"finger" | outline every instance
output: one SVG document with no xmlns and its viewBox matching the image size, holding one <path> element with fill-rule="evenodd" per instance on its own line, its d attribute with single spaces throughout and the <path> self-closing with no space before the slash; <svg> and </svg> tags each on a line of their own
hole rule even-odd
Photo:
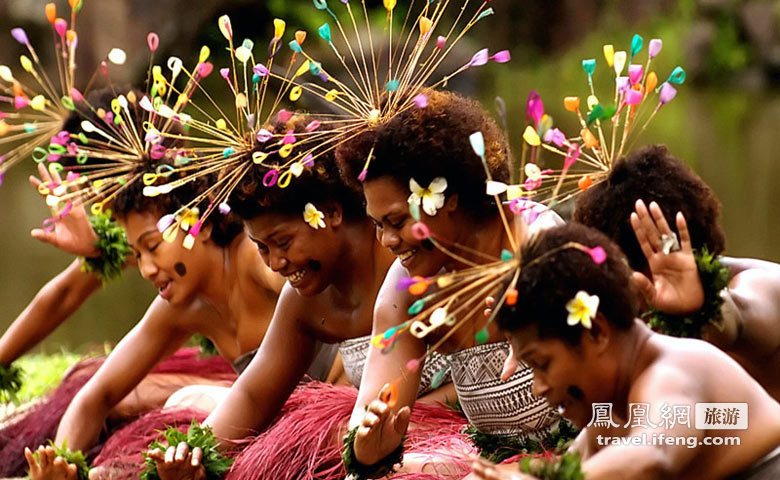
<svg viewBox="0 0 780 480">
<path fill-rule="evenodd" d="M 375 426 L 379 423 L 380 419 L 377 415 L 371 412 L 367 412 L 365 416 L 363 418 L 362 425 L 366 427 L 371 428 Z"/>
<path fill-rule="evenodd" d="M 33 229 L 30 233 L 31 237 L 37 240 L 41 241 L 45 243 L 54 244 L 56 239 L 56 234 L 53 232 L 48 232 L 44 230 L 40 229 Z"/>
<path fill-rule="evenodd" d="M 202 449 L 199 447 L 195 447 L 192 452 L 191 462 L 191 466 L 196 467 L 200 465 L 202 461 L 203 453 Z"/>
<path fill-rule="evenodd" d="M 67 465 L 67 469 L 66 478 L 69 480 L 77 480 L 78 478 L 78 471 L 76 465 Z"/>
<path fill-rule="evenodd" d="M 495 299 L 493 296 L 489 296 L 485 298 L 485 303 L 487 307 L 493 307 L 495 304 Z"/>
<path fill-rule="evenodd" d="M 189 448 L 187 443 L 182 441 L 177 445 L 176 450 L 175 457 L 175 461 L 180 462 L 184 460 L 189 452 Z"/>
<path fill-rule="evenodd" d="M 356 436 L 358 438 L 364 438 L 370 434 L 371 430 L 369 427 L 364 426 L 360 426 L 357 431 Z"/>
<path fill-rule="evenodd" d="M 53 464 L 54 461 L 56 457 L 53 447 L 49 446 L 47 446 L 45 450 L 48 461 L 49 464 Z"/>
<path fill-rule="evenodd" d="M 650 205 L 650 212 L 657 226 L 660 233 L 669 235 L 673 233 L 667 222 L 663 212 L 658 204 L 654 200 Z"/>
<path fill-rule="evenodd" d="M 501 374 L 501 380 L 506 381 L 515 373 L 518 367 L 518 362 L 513 352 L 511 345 L 510 346 L 510 351 L 504 362 L 503 367 Z"/>
<path fill-rule="evenodd" d="M 680 240 L 681 250 L 687 253 L 692 253 L 692 244 L 690 235 L 685 218 L 682 212 L 677 212 L 676 219 L 676 224 L 678 232 L 680 236 Z"/>
<path fill-rule="evenodd" d="M 654 302 L 656 291 L 655 287 L 648 277 L 643 274 L 639 272 L 633 272 L 632 279 L 636 287 L 638 292 L 643 296 L 647 303 L 652 305 Z"/>
<path fill-rule="evenodd" d="M 487 308 L 483 310 L 483 315 L 486 317 L 490 317 L 492 313 L 493 310 L 491 308 Z"/>
<path fill-rule="evenodd" d="M 38 467 L 38 463 L 34 456 L 32 451 L 27 447 L 25 447 L 24 451 L 24 455 L 29 467 L 31 474 L 33 471 L 37 471 Z"/>
<path fill-rule="evenodd" d="M 641 226 L 648 241 L 654 252 L 657 252 L 661 250 L 661 244 L 660 233 L 644 203 L 640 200 L 637 200 L 635 207 L 635 211 L 638 216 Z"/>
<path fill-rule="evenodd" d="M 61 475 L 67 475 L 67 470 L 68 464 L 62 456 L 56 456 L 52 462 L 52 466 L 55 472 Z"/>
<path fill-rule="evenodd" d="M 150 450 L 147 452 L 147 456 L 158 461 L 164 461 L 164 453 L 158 448 L 154 448 L 156 449 Z"/>
<path fill-rule="evenodd" d="M 394 429 L 397 434 L 402 435 L 406 433 L 410 421 L 411 415 L 411 410 L 408 406 L 404 406 L 406 407 L 401 408 L 395 416 L 393 422 Z"/>
<path fill-rule="evenodd" d="M 631 225 L 641 249 L 646 259 L 650 259 L 655 253 L 648 237 L 644 229 L 637 213 L 632 213 L 630 216 L 630 221 Z"/>
<path fill-rule="evenodd" d="M 37 450 L 38 458 L 38 464 L 43 468 L 47 466 L 48 466 L 48 458 L 46 455 L 44 446 L 40 446 Z"/>
<path fill-rule="evenodd" d="M 51 183 L 52 179 L 50 174 L 47 168 L 44 164 L 45 163 L 40 163 L 39 165 L 38 163 L 38 168 L 39 176 L 42 182 L 47 183 Z"/>
<path fill-rule="evenodd" d="M 388 409 L 387 404 L 379 400 L 373 400 L 369 405 L 367 411 L 381 417 L 387 413 Z"/>
<path fill-rule="evenodd" d="M 164 463 L 172 463 L 174 459 L 176 448 L 172 446 L 171 446 L 166 449 L 165 457 L 164 461 L 166 462 Z"/>
<path fill-rule="evenodd" d="M 52 174 L 52 178 L 57 184 L 61 184 L 62 182 L 62 180 L 58 170 L 55 169 Z"/>
<path fill-rule="evenodd" d="M 32 175 L 30 175 L 28 179 L 30 184 L 37 190 L 38 186 L 42 183 L 41 180 L 36 177 Z"/>
</svg>

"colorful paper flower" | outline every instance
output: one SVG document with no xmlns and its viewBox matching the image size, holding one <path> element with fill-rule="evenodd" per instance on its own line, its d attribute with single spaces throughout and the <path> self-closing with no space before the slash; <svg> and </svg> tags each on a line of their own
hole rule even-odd
<svg viewBox="0 0 780 480">
<path fill-rule="evenodd" d="M 423 211 L 430 216 L 435 216 L 438 209 L 444 205 L 445 197 L 443 192 L 447 189 L 447 180 L 443 177 L 436 177 L 431 182 L 427 188 L 423 188 L 412 178 L 409 183 L 411 194 L 408 199 L 408 204 L 422 205 Z"/>
<path fill-rule="evenodd" d="M 306 223 L 314 229 L 325 228 L 324 213 L 320 211 L 311 203 L 306 203 L 304 211 L 303 216 Z"/>
<path fill-rule="evenodd" d="M 592 320 L 596 316 L 599 304 L 599 297 L 596 295 L 590 295 L 586 292 L 581 290 L 577 293 L 573 299 L 567 302 L 566 308 L 569 313 L 567 320 L 567 324 L 573 326 L 579 324 L 588 329 L 592 328 Z"/>
</svg>

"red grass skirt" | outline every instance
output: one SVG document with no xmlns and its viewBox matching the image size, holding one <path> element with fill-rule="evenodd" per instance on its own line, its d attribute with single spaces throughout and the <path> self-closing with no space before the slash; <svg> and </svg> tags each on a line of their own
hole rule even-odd
<svg viewBox="0 0 780 480">
<path fill-rule="evenodd" d="M 55 437 L 60 420 L 71 401 L 103 363 L 104 358 L 94 358 L 79 362 L 70 369 L 58 388 L 33 405 L 5 419 L 5 426 L 0 429 L 0 478 L 26 475 L 27 465 L 23 453 L 25 446 L 34 449 Z M 235 379 L 235 373 L 229 363 L 221 357 L 198 358 L 199 351 L 195 348 L 181 349 L 158 365 L 152 373 L 182 374 L 197 375 L 205 378 L 224 379 Z M 87 452 L 88 459 L 94 457 L 103 447 L 102 442 Z M 104 434 L 109 434 L 120 426 L 114 425 L 104 425 Z"/>
</svg>

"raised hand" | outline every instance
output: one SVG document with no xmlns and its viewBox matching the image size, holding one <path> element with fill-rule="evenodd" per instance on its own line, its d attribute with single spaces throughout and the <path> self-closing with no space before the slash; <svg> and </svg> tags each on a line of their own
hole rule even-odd
<svg viewBox="0 0 780 480">
<path fill-rule="evenodd" d="M 410 421 L 411 411 L 408 406 L 401 408 L 397 413 L 393 413 L 391 406 L 381 399 L 387 398 L 390 388 L 390 384 L 386 384 L 380 392 L 378 398 L 370 403 L 357 432 L 354 445 L 355 456 L 359 462 L 365 465 L 373 465 L 392 453 L 400 444 Z"/>
<path fill-rule="evenodd" d="M 159 449 L 150 450 L 147 455 L 155 460 L 159 476 L 161 480 L 206 480 L 206 471 L 202 464 L 203 451 L 197 446 L 190 453 L 188 443 L 182 442 L 175 446 L 169 446 L 164 453 Z"/>
<path fill-rule="evenodd" d="M 37 451 L 37 459 L 31 450 L 26 447 L 24 453 L 26 459 L 29 467 L 29 475 L 31 480 L 78 480 L 77 466 L 68 463 L 61 457 L 56 455 L 52 446 L 40 446 Z"/>
<path fill-rule="evenodd" d="M 633 273 L 633 279 L 649 303 L 657 309 L 670 314 L 686 314 L 700 309 L 704 301 L 704 294 L 693 253 L 690 236 L 685 219 L 680 211 L 676 216 L 676 224 L 680 239 L 679 250 L 664 253 L 662 236 L 670 236 L 674 234 L 666 221 L 660 208 L 655 202 L 651 202 L 649 211 L 640 199 L 635 204 L 635 212 L 631 214 L 630 222 L 649 266 L 652 279 L 639 272 Z"/>
<path fill-rule="evenodd" d="M 95 246 L 97 236 L 91 226 L 84 207 L 80 202 L 76 201 L 68 213 L 54 224 L 54 231 L 48 231 L 38 228 L 31 230 L 31 236 L 43 242 L 48 243 L 65 252 L 86 257 L 95 257 L 101 254 Z M 59 173 L 55 171 L 52 176 L 42 162 L 38 167 L 40 179 L 34 176 L 29 177 L 30 184 L 37 190 L 40 184 L 62 183 Z"/>
</svg>

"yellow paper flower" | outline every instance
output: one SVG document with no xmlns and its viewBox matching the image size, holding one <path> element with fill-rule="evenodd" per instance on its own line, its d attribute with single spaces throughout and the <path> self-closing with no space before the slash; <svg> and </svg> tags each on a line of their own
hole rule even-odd
<svg viewBox="0 0 780 480">
<path fill-rule="evenodd" d="M 576 326 L 579 322 L 585 328 L 590 329 L 592 326 L 592 319 L 596 317 L 599 304 L 599 297 L 596 295 L 590 295 L 584 291 L 579 291 L 573 299 L 567 302 L 566 308 L 569 313 L 567 320 L 568 325 Z"/>
<path fill-rule="evenodd" d="M 320 211 L 311 203 L 307 203 L 305 206 L 304 212 L 303 214 L 305 222 L 314 229 L 325 228 L 324 213 Z"/>
<path fill-rule="evenodd" d="M 438 209 L 444 205 L 445 197 L 443 192 L 447 189 L 447 180 L 443 177 L 435 177 L 427 188 L 423 188 L 412 178 L 409 183 L 410 189 L 412 192 L 408 199 L 409 204 L 415 203 L 419 206 L 422 204 L 422 208 L 425 213 L 430 216 L 435 216 Z"/>
</svg>

